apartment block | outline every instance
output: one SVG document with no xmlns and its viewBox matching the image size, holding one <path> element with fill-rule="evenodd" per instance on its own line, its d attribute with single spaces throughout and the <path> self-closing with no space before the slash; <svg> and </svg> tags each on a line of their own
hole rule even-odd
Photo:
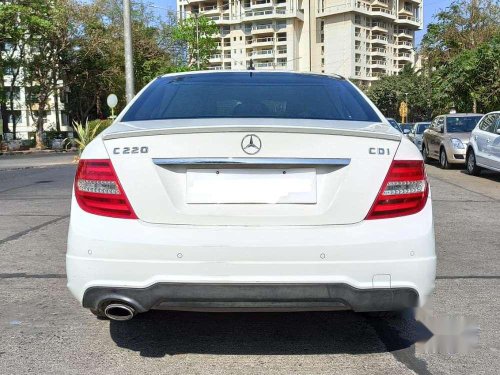
<svg viewBox="0 0 500 375">
<path fill-rule="evenodd" d="M 414 40 L 416 31 L 422 28 L 423 0 L 177 0 L 178 11 L 182 17 L 191 17 L 195 13 L 211 18 L 220 28 L 220 33 L 217 37 L 218 50 L 210 59 L 209 69 L 217 70 L 228 69 L 246 69 L 252 64 L 255 69 L 307 71 L 340 75 L 367 83 L 383 75 L 397 74 L 406 64 L 415 64 Z"/>
<path fill-rule="evenodd" d="M 6 109 L 10 134 L 4 134 L 5 139 L 10 139 L 12 135 L 14 120 L 16 121 L 16 138 L 21 139 L 27 139 L 34 136 L 36 129 L 36 118 L 33 112 L 38 110 L 38 106 L 33 99 L 30 100 L 28 88 L 23 85 L 23 72 L 22 67 L 14 83 L 14 73 L 11 67 L 5 66 L 3 73 L 5 96 L 7 98 Z M 61 131 L 73 131 L 69 123 L 68 116 L 65 111 L 65 105 L 68 93 L 65 90 L 61 89 L 58 95 L 51 95 L 47 107 L 43 114 L 44 130 L 56 130 L 58 121 L 60 126 Z M 0 53 L 12 55 L 12 47 L 7 43 L 0 47 Z M 11 91 L 13 91 L 14 104 L 12 112 L 9 100 Z M 0 112 L 0 134 L 2 134 L 2 115 Z M 59 80 L 61 87 L 63 82 Z M 30 53 L 35 53 L 30 49 Z"/>
</svg>

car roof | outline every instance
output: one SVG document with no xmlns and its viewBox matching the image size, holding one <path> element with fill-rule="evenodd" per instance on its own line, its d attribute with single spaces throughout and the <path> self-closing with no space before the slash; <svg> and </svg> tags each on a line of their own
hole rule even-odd
<svg viewBox="0 0 500 375">
<path fill-rule="evenodd" d="M 317 76 L 322 77 L 335 78 L 345 80 L 345 77 L 337 74 L 330 74 L 310 72 L 281 71 L 271 70 L 216 70 L 218 71 L 210 70 L 206 70 L 202 71 L 189 71 L 185 72 L 171 73 L 160 76 L 161 77 L 170 77 L 192 75 L 203 75 L 236 74 L 248 73 L 257 74 L 261 74 L 284 75 L 307 76 Z"/>
</svg>

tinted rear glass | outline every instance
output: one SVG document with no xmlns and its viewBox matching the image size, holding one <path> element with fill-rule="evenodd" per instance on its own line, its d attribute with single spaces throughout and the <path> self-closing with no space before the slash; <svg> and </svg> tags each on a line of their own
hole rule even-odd
<svg viewBox="0 0 500 375">
<path fill-rule="evenodd" d="M 170 119 L 203 118 L 278 118 L 344 120 L 380 122 L 380 119 L 368 103 L 348 81 L 331 77 L 316 75 L 261 73 L 239 73 L 190 74 L 174 77 L 163 77 L 158 79 L 151 85 L 141 95 L 123 117 L 123 121 L 136 121 Z"/>
<path fill-rule="evenodd" d="M 455 117 L 449 116 L 446 120 L 447 133 L 471 132 L 482 117 L 483 116 L 479 116 Z"/>
</svg>

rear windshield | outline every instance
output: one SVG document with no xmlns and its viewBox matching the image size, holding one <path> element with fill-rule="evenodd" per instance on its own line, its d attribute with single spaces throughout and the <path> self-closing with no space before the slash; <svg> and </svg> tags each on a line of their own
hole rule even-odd
<svg viewBox="0 0 500 375">
<path fill-rule="evenodd" d="M 478 123 L 482 116 L 466 116 L 462 117 L 447 117 L 446 122 L 447 132 L 450 133 L 471 132 L 475 127 L 477 123 Z"/>
<path fill-rule="evenodd" d="M 368 103 L 348 81 L 327 76 L 280 73 L 243 73 L 217 73 L 195 74 L 159 78 L 145 90 L 123 117 L 123 121 L 136 121 L 170 119 L 225 118 L 270 118 L 315 119 L 379 122 L 381 120 Z"/>
</svg>

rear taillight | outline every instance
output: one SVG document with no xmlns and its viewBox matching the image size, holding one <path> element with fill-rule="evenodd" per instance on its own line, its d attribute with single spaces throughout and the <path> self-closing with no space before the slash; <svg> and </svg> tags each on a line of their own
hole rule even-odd
<svg viewBox="0 0 500 375">
<path fill-rule="evenodd" d="M 366 218 L 368 220 L 374 219 L 391 218 L 414 214 L 422 210 L 426 203 L 428 195 L 428 186 L 423 161 L 408 161 L 394 160 L 384 181 L 376 199 Z"/>
<path fill-rule="evenodd" d="M 127 219 L 138 219 L 134 212 L 118 179 L 111 162 L 109 159 L 100 159 L 98 160 L 80 160 L 75 179 L 75 193 L 76 199 L 80 207 L 85 211 L 96 215 Z"/>
</svg>

